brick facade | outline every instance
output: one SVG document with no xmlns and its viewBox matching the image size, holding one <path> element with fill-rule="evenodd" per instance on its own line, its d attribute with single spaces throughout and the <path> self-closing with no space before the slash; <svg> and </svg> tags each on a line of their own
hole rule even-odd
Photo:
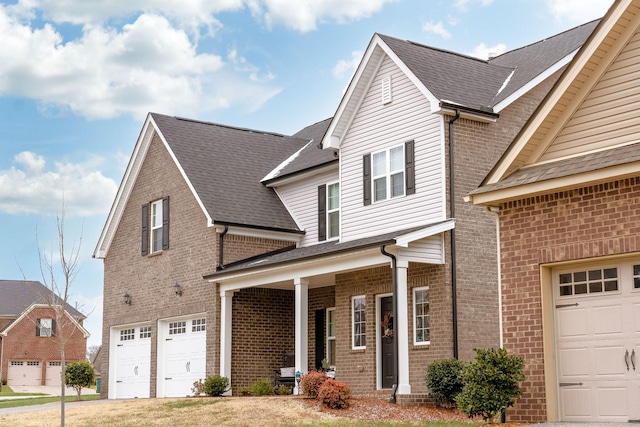
<svg viewBox="0 0 640 427">
<path fill-rule="evenodd" d="M 514 409 L 508 412 L 509 421 L 526 423 L 543 422 L 547 420 L 544 368 L 542 318 L 543 314 L 540 269 L 541 264 L 634 253 L 640 251 L 640 178 L 632 178 L 614 182 L 509 202 L 500 206 L 500 238 L 502 258 L 502 289 L 504 345 L 509 352 L 524 357 L 526 379 L 522 386 L 523 392 Z"/>
<path fill-rule="evenodd" d="M 61 336 L 65 342 L 65 358 L 66 362 L 86 360 L 86 339 L 83 334 L 70 319 L 66 318 L 56 321 L 56 337 L 36 336 L 36 329 L 37 319 L 44 318 L 56 319 L 55 309 L 48 307 L 36 307 L 11 328 L 5 337 L 1 338 L 3 355 L 2 359 L 1 376 L 3 380 L 7 379 L 9 362 L 13 360 L 18 361 L 39 361 L 42 369 L 42 385 L 45 385 L 46 367 L 49 361 L 61 361 L 59 342 L 58 340 Z M 82 321 L 77 322 L 82 326 Z"/>
</svg>

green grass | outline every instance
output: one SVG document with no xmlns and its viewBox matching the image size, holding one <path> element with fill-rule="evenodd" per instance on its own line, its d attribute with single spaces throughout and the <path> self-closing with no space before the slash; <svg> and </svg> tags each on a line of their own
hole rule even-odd
<svg viewBox="0 0 640 427">
<path fill-rule="evenodd" d="M 60 396 L 47 396 L 44 397 L 4 400 L 0 401 L 0 409 L 11 408 L 16 407 L 37 405 L 42 404 L 56 402 L 60 402 Z M 94 395 L 83 395 L 82 398 L 83 401 L 94 400 L 99 400 L 100 396 L 99 393 Z M 76 395 L 72 395 L 70 396 L 66 396 L 65 401 L 70 402 L 76 401 Z"/>
<path fill-rule="evenodd" d="M 350 427 L 414 427 L 418 426 L 427 427 L 478 427 L 483 424 L 480 422 L 469 423 L 465 422 L 424 422 L 419 424 L 398 422 L 384 422 L 380 421 L 376 422 L 372 421 L 362 421 L 351 420 L 340 423 L 342 422 L 337 422 L 314 424 L 300 424 L 299 427 L 331 427 L 342 426 L 342 425 Z"/>
<path fill-rule="evenodd" d="M 15 393 L 9 386 L 3 385 L 1 390 L 0 391 L 0 397 L 7 396 L 23 396 L 42 395 L 46 395 L 41 393 L 36 394 L 30 393 Z"/>
</svg>

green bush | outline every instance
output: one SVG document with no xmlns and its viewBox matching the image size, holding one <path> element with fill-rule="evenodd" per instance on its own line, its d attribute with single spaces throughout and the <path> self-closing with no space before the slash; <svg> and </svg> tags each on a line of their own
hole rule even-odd
<svg viewBox="0 0 640 427">
<path fill-rule="evenodd" d="M 327 380 L 327 376 L 324 373 L 315 371 L 311 371 L 302 377 L 300 387 L 305 394 L 312 398 L 318 397 L 318 393 L 321 386 Z"/>
<path fill-rule="evenodd" d="M 439 406 L 450 407 L 455 406 L 455 397 L 462 391 L 464 384 L 462 380 L 461 374 L 465 366 L 464 362 L 454 359 L 444 359 L 435 361 L 427 367 L 426 384 L 431 396 Z"/>
<path fill-rule="evenodd" d="M 263 378 L 259 379 L 249 386 L 251 395 L 256 396 L 260 396 L 269 395 L 273 394 L 274 390 L 271 379 L 269 378 Z"/>
<path fill-rule="evenodd" d="M 89 387 L 93 384 L 95 377 L 95 370 L 92 364 L 87 361 L 80 361 L 78 362 L 71 362 L 66 365 L 64 378 L 66 385 L 72 387 L 77 393 L 77 400 L 81 400 L 81 392 L 83 387 Z"/>
<path fill-rule="evenodd" d="M 524 359 L 515 355 L 508 355 L 505 349 L 476 349 L 476 360 L 464 368 L 462 375 L 464 386 L 462 392 L 457 396 L 456 401 L 460 410 L 470 418 L 480 415 L 486 421 L 492 420 L 502 411 L 514 404 L 514 399 L 521 395 L 518 383 L 526 379 L 523 373 Z"/>
<path fill-rule="evenodd" d="M 330 378 L 323 382 L 318 391 L 318 397 L 326 407 L 339 409 L 348 407 L 352 394 L 350 387 L 346 384 L 342 382 L 338 382 Z"/>
<path fill-rule="evenodd" d="M 291 387 L 285 384 L 281 384 L 277 386 L 276 386 L 273 392 L 277 395 L 291 395 L 293 391 Z"/>
<path fill-rule="evenodd" d="M 229 382 L 228 378 L 217 375 L 209 376 L 205 379 L 203 389 L 204 393 L 209 396 L 220 396 L 229 390 Z"/>
</svg>

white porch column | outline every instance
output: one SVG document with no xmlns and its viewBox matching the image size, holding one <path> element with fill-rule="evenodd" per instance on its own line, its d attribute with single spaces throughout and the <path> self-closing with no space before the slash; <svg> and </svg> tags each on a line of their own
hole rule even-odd
<svg viewBox="0 0 640 427">
<path fill-rule="evenodd" d="M 221 304 L 220 317 L 221 321 L 220 338 L 220 375 L 229 379 L 230 384 L 231 382 L 231 366 L 232 344 L 232 305 L 233 291 L 224 291 L 220 290 Z M 225 394 L 231 394 L 230 391 Z"/>
<path fill-rule="evenodd" d="M 407 277 L 408 261 L 404 261 L 398 260 L 396 265 L 397 267 L 397 317 L 396 322 L 398 346 L 398 383 L 397 394 L 411 394 L 411 386 L 409 380 L 409 349 L 408 306 L 408 296 Z"/>
<path fill-rule="evenodd" d="M 307 373 L 308 367 L 308 280 L 301 278 L 294 278 L 295 292 L 295 369 L 303 374 Z M 298 394 L 297 383 L 294 394 Z"/>
</svg>

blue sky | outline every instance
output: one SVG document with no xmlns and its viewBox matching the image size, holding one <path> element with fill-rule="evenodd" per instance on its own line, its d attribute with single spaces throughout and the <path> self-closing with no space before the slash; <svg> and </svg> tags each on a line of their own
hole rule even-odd
<svg viewBox="0 0 640 427">
<path fill-rule="evenodd" d="M 129 0 L 125 2 L 102 0 L 22 0 L 0 2 L 0 225 L 0 279 L 43 280 L 38 261 L 38 245 L 55 260 L 57 248 L 56 214 L 61 212 L 63 196 L 66 209 L 66 243 L 81 242 L 79 271 L 71 287 L 71 301 L 90 314 L 85 324 L 91 333 L 89 346 L 101 343 L 103 264 L 91 256 L 144 119 L 148 111 L 288 134 L 333 115 L 354 69 L 374 32 L 484 58 L 491 52 L 497 54 L 525 45 L 603 16 L 612 0 L 301 0 Z"/>
</svg>

